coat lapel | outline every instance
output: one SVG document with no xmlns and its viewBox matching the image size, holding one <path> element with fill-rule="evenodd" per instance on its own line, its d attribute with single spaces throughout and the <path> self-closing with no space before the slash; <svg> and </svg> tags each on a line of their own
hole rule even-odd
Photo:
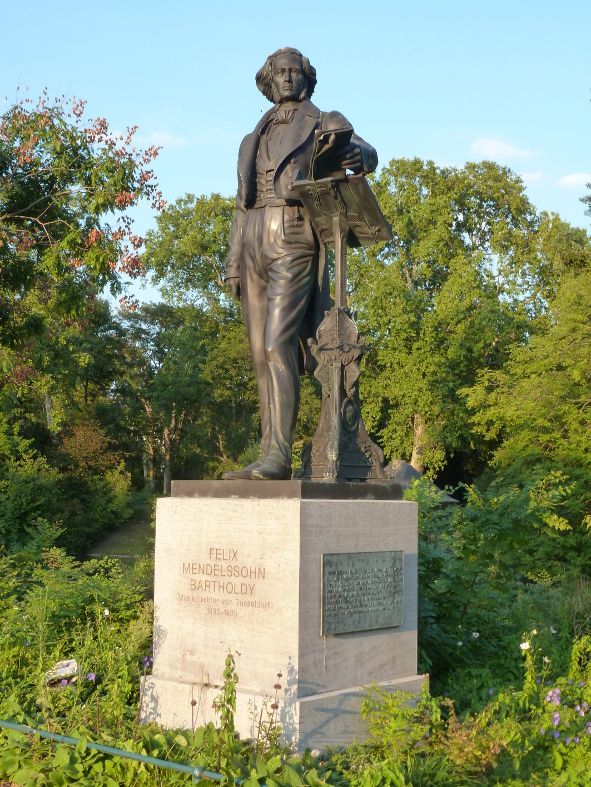
<svg viewBox="0 0 591 787">
<path fill-rule="evenodd" d="M 277 169 L 289 155 L 304 143 L 315 127 L 320 113 L 319 109 L 308 100 L 303 100 L 300 105 L 293 120 L 286 131 L 278 151 L 275 161 L 275 168 Z"/>
<path fill-rule="evenodd" d="M 239 191 L 241 199 L 245 204 L 249 204 L 251 186 L 255 169 L 255 165 L 260 133 L 270 118 L 274 111 L 274 106 L 262 116 L 253 132 L 247 135 L 243 140 L 240 147 L 238 159 Z"/>
<path fill-rule="evenodd" d="M 238 160 L 239 192 L 243 204 L 248 205 L 254 196 L 251 192 L 253 188 L 255 168 L 260 134 L 276 108 L 273 107 L 262 116 L 253 132 L 245 137 L 240 147 Z M 300 105 L 293 120 L 288 127 L 282 141 L 275 160 L 275 170 L 279 167 L 288 156 L 305 142 L 316 126 L 320 111 L 313 103 L 306 99 Z"/>
</svg>

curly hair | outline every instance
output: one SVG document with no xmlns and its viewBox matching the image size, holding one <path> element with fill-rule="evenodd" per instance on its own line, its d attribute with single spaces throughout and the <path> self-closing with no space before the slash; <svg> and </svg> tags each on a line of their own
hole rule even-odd
<svg viewBox="0 0 591 787">
<path fill-rule="evenodd" d="M 309 59 L 304 57 L 300 51 L 294 48 L 287 47 L 278 50 L 268 56 L 264 64 L 257 73 L 255 78 L 257 87 L 271 103 L 277 102 L 273 90 L 273 77 L 272 72 L 274 59 L 279 55 L 290 54 L 298 56 L 301 60 L 303 72 L 306 78 L 306 86 L 300 96 L 300 100 L 311 97 L 314 91 L 317 81 L 316 74 L 316 70 L 310 63 Z"/>
</svg>

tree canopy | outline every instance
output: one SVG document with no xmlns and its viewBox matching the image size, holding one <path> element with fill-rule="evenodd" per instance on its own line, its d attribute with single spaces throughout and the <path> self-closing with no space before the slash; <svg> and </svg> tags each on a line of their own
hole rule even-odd
<svg viewBox="0 0 591 787">
<path fill-rule="evenodd" d="M 468 407 L 460 391 L 473 384 L 482 370 L 502 368 L 511 347 L 521 345 L 541 326 L 540 318 L 547 313 L 547 304 L 564 272 L 588 264 L 589 240 L 585 232 L 571 228 L 556 217 L 536 213 L 525 193 L 522 181 L 509 170 L 491 162 L 469 163 L 463 168 L 437 167 L 432 161 L 394 160 L 375 178 L 374 188 L 385 214 L 393 227 L 394 240 L 356 256 L 351 267 L 352 300 L 358 313 L 361 328 L 374 343 L 361 384 L 367 426 L 377 434 L 388 456 L 409 458 L 417 469 L 438 473 L 456 456 L 462 463 L 461 477 L 474 477 L 482 468 L 482 456 L 476 451 Z"/>
</svg>

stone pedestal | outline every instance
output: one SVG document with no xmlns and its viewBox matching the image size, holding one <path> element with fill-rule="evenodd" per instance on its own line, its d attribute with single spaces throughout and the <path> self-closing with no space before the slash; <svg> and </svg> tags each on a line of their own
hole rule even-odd
<svg viewBox="0 0 591 787">
<path fill-rule="evenodd" d="M 158 500 L 156 533 L 154 662 L 153 675 L 145 680 L 142 696 L 142 720 L 157 721 L 167 727 L 191 728 L 215 720 L 212 701 L 220 692 L 224 660 L 228 649 L 234 652 L 239 676 L 236 727 L 242 738 L 255 737 L 260 714 L 275 698 L 274 683 L 279 683 L 277 718 L 287 739 L 301 749 L 343 745 L 365 736 L 359 711 L 364 685 L 380 684 L 387 688 L 418 692 L 424 677 L 417 675 L 417 504 L 399 500 L 399 487 L 386 483 L 225 482 L 173 482 L 173 497 Z M 383 625 L 393 584 L 402 580 L 403 588 L 397 587 L 400 625 L 328 635 L 324 631 L 341 628 L 349 605 L 363 606 L 363 593 L 370 593 L 369 610 L 350 609 L 354 626 Z M 386 556 L 368 553 L 394 553 L 403 577 L 378 573 Z M 331 566 L 325 557 L 346 554 L 356 555 L 342 577 Z M 386 577 L 384 598 L 380 576 Z"/>
</svg>

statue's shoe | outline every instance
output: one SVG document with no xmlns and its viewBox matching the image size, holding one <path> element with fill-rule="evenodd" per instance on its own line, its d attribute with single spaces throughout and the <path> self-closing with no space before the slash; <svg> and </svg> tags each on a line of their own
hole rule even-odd
<svg viewBox="0 0 591 787">
<path fill-rule="evenodd" d="M 291 479 L 291 467 L 287 466 L 281 462 L 271 457 L 265 457 L 250 473 L 251 480 L 286 480 Z"/>
<path fill-rule="evenodd" d="M 244 468 L 234 471 L 226 471 L 222 476 L 223 480 L 252 480 L 251 472 L 259 467 L 264 460 L 261 457 Z"/>
</svg>

